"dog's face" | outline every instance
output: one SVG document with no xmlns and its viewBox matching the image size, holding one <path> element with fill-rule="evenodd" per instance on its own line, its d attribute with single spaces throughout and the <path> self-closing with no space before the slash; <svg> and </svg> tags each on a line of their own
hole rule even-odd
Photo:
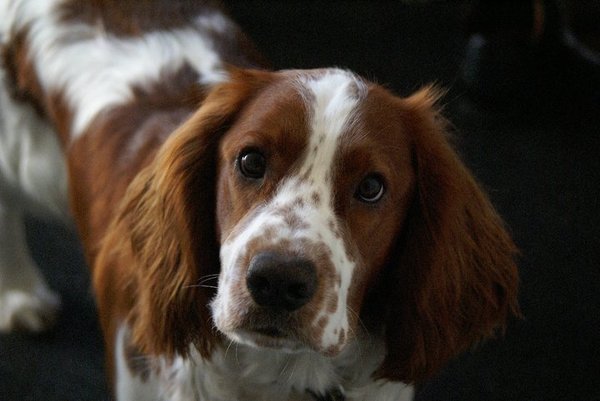
<svg viewBox="0 0 600 401">
<path fill-rule="evenodd" d="M 197 112 L 164 143 L 153 161 L 131 184 L 118 219 L 109 231 L 117 247 L 129 237 L 131 274 L 123 282 L 135 282 L 137 291 L 131 321 L 134 341 L 145 353 L 187 355 L 192 344 L 207 358 L 224 336 L 236 342 L 291 351 L 309 349 L 330 356 L 338 355 L 361 330 L 382 340 L 387 347 L 378 375 L 394 380 L 413 381 L 423 379 L 474 342 L 489 335 L 515 310 L 518 279 L 513 257 L 516 250 L 493 207 L 447 141 L 444 124 L 434 106 L 436 92 L 426 88 L 404 99 L 349 73 L 335 70 L 268 72 L 233 70 L 229 81 L 213 89 Z M 218 275 L 218 285 L 210 280 Z"/>
<path fill-rule="evenodd" d="M 354 335 L 367 290 L 384 264 L 403 219 L 412 191 L 414 181 L 409 142 L 398 118 L 382 115 L 382 111 L 393 109 L 393 99 L 383 91 L 371 90 L 365 82 L 346 72 L 315 71 L 310 73 L 288 72 L 280 75 L 246 106 L 220 142 L 217 187 L 217 224 L 221 246 L 221 270 L 216 298 L 212 302 L 213 318 L 217 328 L 235 341 L 290 350 L 309 348 L 328 355 L 336 355 Z"/>
</svg>

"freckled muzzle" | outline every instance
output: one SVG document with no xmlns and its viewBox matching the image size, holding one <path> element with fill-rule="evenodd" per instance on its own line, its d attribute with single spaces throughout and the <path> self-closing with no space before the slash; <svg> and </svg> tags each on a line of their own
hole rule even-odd
<svg viewBox="0 0 600 401">
<path fill-rule="evenodd" d="M 320 352 L 331 346 L 323 341 L 325 328 L 339 303 L 338 294 L 340 282 L 333 263 L 331 251 L 324 243 L 307 239 L 269 241 L 263 237 L 251 240 L 243 247 L 244 251 L 235 258 L 232 268 L 220 284 L 219 293 L 212 304 L 213 314 L 217 328 L 233 340 L 252 345 L 292 350 L 303 349 L 312 349 Z"/>
</svg>

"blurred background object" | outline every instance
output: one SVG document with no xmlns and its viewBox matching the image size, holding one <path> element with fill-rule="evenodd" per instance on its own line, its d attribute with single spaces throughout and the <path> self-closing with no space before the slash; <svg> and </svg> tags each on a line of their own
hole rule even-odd
<svg viewBox="0 0 600 401">
<path fill-rule="evenodd" d="M 461 77 L 470 94 L 480 101 L 500 107 L 550 107 L 561 105 L 568 101 L 580 105 L 585 101 L 600 102 L 600 1 L 588 0 L 531 0 L 513 1 L 477 0 L 467 4 L 466 30 L 469 35 L 462 67 Z"/>
</svg>

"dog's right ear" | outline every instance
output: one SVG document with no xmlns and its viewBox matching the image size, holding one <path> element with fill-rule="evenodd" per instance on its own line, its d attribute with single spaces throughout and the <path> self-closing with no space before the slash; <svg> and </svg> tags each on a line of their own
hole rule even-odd
<svg viewBox="0 0 600 401">
<path fill-rule="evenodd" d="M 193 343 L 203 356 L 208 357 L 216 339 L 208 305 L 213 296 L 214 290 L 200 285 L 203 278 L 219 272 L 219 252 L 215 229 L 217 148 L 221 137 L 234 120 L 247 101 L 272 80 L 273 74 L 261 71 L 231 69 L 227 82 L 214 87 L 199 109 L 166 140 L 152 162 L 132 181 L 121 204 L 117 217 L 110 226 L 94 270 L 95 287 L 105 294 L 98 294 L 100 305 L 104 303 L 101 298 L 116 291 L 107 288 L 106 276 L 121 286 L 117 291 L 129 292 L 132 302 L 129 315 L 133 344 L 146 354 L 172 356 L 176 354 L 187 356 Z M 107 276 L 106 269 L 113 269 Z M 97 264 L 109 264 L 100 268 Z M 124 277 L 115 280 L 115 275 Z"/>
</svg>

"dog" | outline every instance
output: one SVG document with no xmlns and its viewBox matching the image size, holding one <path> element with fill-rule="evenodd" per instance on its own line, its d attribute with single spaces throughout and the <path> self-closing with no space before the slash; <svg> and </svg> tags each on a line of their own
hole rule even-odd
<svg viewBox="0 0 600 401">
<path fill-rule="evenodd" d="M 449 144 L 446 124 L 437 107 L 440 92 L 428 86 L 405 98 L 344 69 L 268 71 L 262 57 L 238 26 L 213 2 L 133 2 L 54 0 L 10 0 L 1 4 L 2 65 L 0 87 L 0 331 L 41 331 L 50 326 L 60 307 L 59 297 L 48 287 L 27 252 L 22 217 L 27 212 L 73 219 L 90 267 L 107 353 L 107 371 L 117 400 L 344 400 L 395 401 L 412 399 L 415 384 L 428 379 L 456 355 L 500 330 L 510 316 L 518 314 L 516 247 L 483 190 Z"/>
</svg>

